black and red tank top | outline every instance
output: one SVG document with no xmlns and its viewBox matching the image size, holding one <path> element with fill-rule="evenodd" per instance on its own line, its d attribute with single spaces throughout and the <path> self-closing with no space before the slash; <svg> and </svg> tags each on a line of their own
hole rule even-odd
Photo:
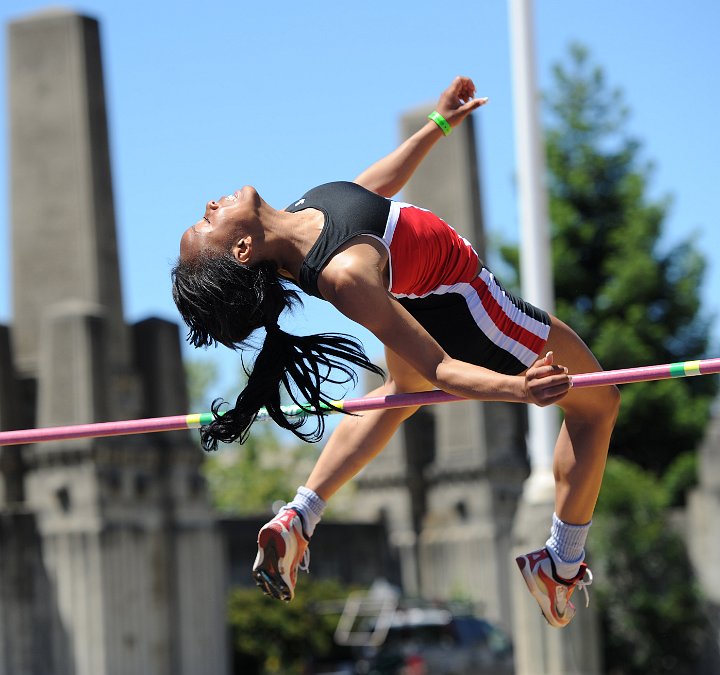
<svg viewBox="0 0 720 675">
<path fill-rule="evenodd" d="M 359 235 L 373 236 L 383 243 L 389 254 L 389 290 L 452 357 L 510 374 L 517 374 L 534 363 L 544 348 L 550 330 L 550 318 L 548 314 L 505 290 L 492 273 L 481 263 L 471 244 L 440 218 L 426 210 L 382 197 L 354 183 L 338 182 L 322 185 L 309 191 L 285 210 L 293 212 L 312 207 L 319 210 L 326 216 L 323 230 L 302 264 L 298 284 L 307 293 L 321 298 L 317 282 L 322 269 L 341 245 Z"/>
<path fill-rule="evenodd" d="M 429 211 L 407 204 L 386 199 L 354 183 L 336 182 L 319 186 L 309 191 L 285 210 L 292 212 L 314 207 L 325 215 L 325 223 L 319 238 L 310 250 L 301 267 L 298 285 L 308 294 L 321 297 L 317 284 L 319 274 L 337 249 L 349 240 L 358 235 L 368 235 L 380 240 L 389 252 L 390 293 L 399 298 L 415 298 L 424 296 L 440 286 L 471 281 L 477 274 L 479 259 L 471 245 L 446 223 Z"/>
</svg>

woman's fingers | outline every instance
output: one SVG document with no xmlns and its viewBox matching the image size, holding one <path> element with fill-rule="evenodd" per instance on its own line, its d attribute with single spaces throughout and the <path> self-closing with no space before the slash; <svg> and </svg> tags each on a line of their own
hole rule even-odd
<svg viewBox="0 0 720 675">
<path fill-rule="evenodd" d="M 554 364 L 554 356 L 552 352 L 548 352 L 545 356 L 537 361 L 525 374 L 527 393 L 530 400 L 537 405 L 546 406 L 557 402 L 564 397 L 572 386 L 572 382 L 567 368 L 561 365 Z"/>
</svg>

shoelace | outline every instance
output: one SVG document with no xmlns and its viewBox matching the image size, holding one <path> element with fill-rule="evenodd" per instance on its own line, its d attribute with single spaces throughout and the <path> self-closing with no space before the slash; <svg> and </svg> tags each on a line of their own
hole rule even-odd
<svg viewBox="0 0 720 675">
<path fill-rule="evenodd" d="M 585 576 L 580 580 L 576 582 L 576 587 L 584 592 L 586 608 L 589 607 L 589 595 L 587 587 L 593 584 L 593 576 L 591 570 L 587 567 L 585 571 L 586 572 Z"/>
</svg>

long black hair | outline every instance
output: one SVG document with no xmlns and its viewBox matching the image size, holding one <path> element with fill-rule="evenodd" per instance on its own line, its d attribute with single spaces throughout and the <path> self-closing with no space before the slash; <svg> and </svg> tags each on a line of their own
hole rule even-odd
<svg viewBox="0 0 720 675">
<path fill-rule="evenodd" d="M 235 350 L 247 347 L 250 335 L 259 328 L 265 328 L 266 336 L 244 388 L 231 409 L 221 412 L 225 401 L 217 398 L 212 405 L 213 421 L 199 430 L 204 450 L 216 450 L 219 442 L 245 441 L 260 408 L 264 407 L 275 422 L 305 441 L 314 442 L 322 437 L 325 427 L 324 415 L 328 409 L 339 410 L 321 390 L 324 383 L 336 384 L 357 383 L 357 375 L 350 365 L 358 366 L 384 377 L 384 371 L 368 359 L 359 341 L 347 335 L 338 334 L 292 335 L 279 328 L 278 319 L 283 310 L 302 304 L 299 294 L 278 275 L 275 263 L 266 261 L 250 266 L 242 265 L 228 252 L 203 251 L 189 260 L 179 259 L 171 272 L 174 302 L 189 329 L 187 340 L 196 347 L 206 347 L 218 343 Z M 281 384 L 295 404 L 304 406 L 310 413 L 305 417 L 288 417 L 281 408 Z M 304 432 L 301 428 L 311 418 L 317 422 L 314 429 Z"/>
</svg>

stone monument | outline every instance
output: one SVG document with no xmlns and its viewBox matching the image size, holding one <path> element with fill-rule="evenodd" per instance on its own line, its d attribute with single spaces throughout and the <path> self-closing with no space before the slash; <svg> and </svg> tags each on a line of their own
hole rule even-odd
<svg viewBox="0 0 720 675">
<path fill-rule="evenodd" d="M 95 19 L 54 9 L 9 24 L 9 60 L 13 284 L 12 330 L 0 330 L 0 421 L 4 428 L 59 425 L 187 413 L 178 326 L 154 318 L 129 327 L 124 321 L 117 250 L 99 28 Z M 2 450 L 4 512 L 25 514 L 36 528 L 37 543 L 32 601 L 36 629 L 24 631 L 12 609 L 13 590 L 6 581 L 13 568 L 4 546 L 1 552 L 0 673 L 91 675 L 138 673 L 168 675 L 227 672 L 224 557 L 219 534 L 199 470 L 202 455 L 185 431 L 171 434 L 65 441 Z"/>
</svg>

